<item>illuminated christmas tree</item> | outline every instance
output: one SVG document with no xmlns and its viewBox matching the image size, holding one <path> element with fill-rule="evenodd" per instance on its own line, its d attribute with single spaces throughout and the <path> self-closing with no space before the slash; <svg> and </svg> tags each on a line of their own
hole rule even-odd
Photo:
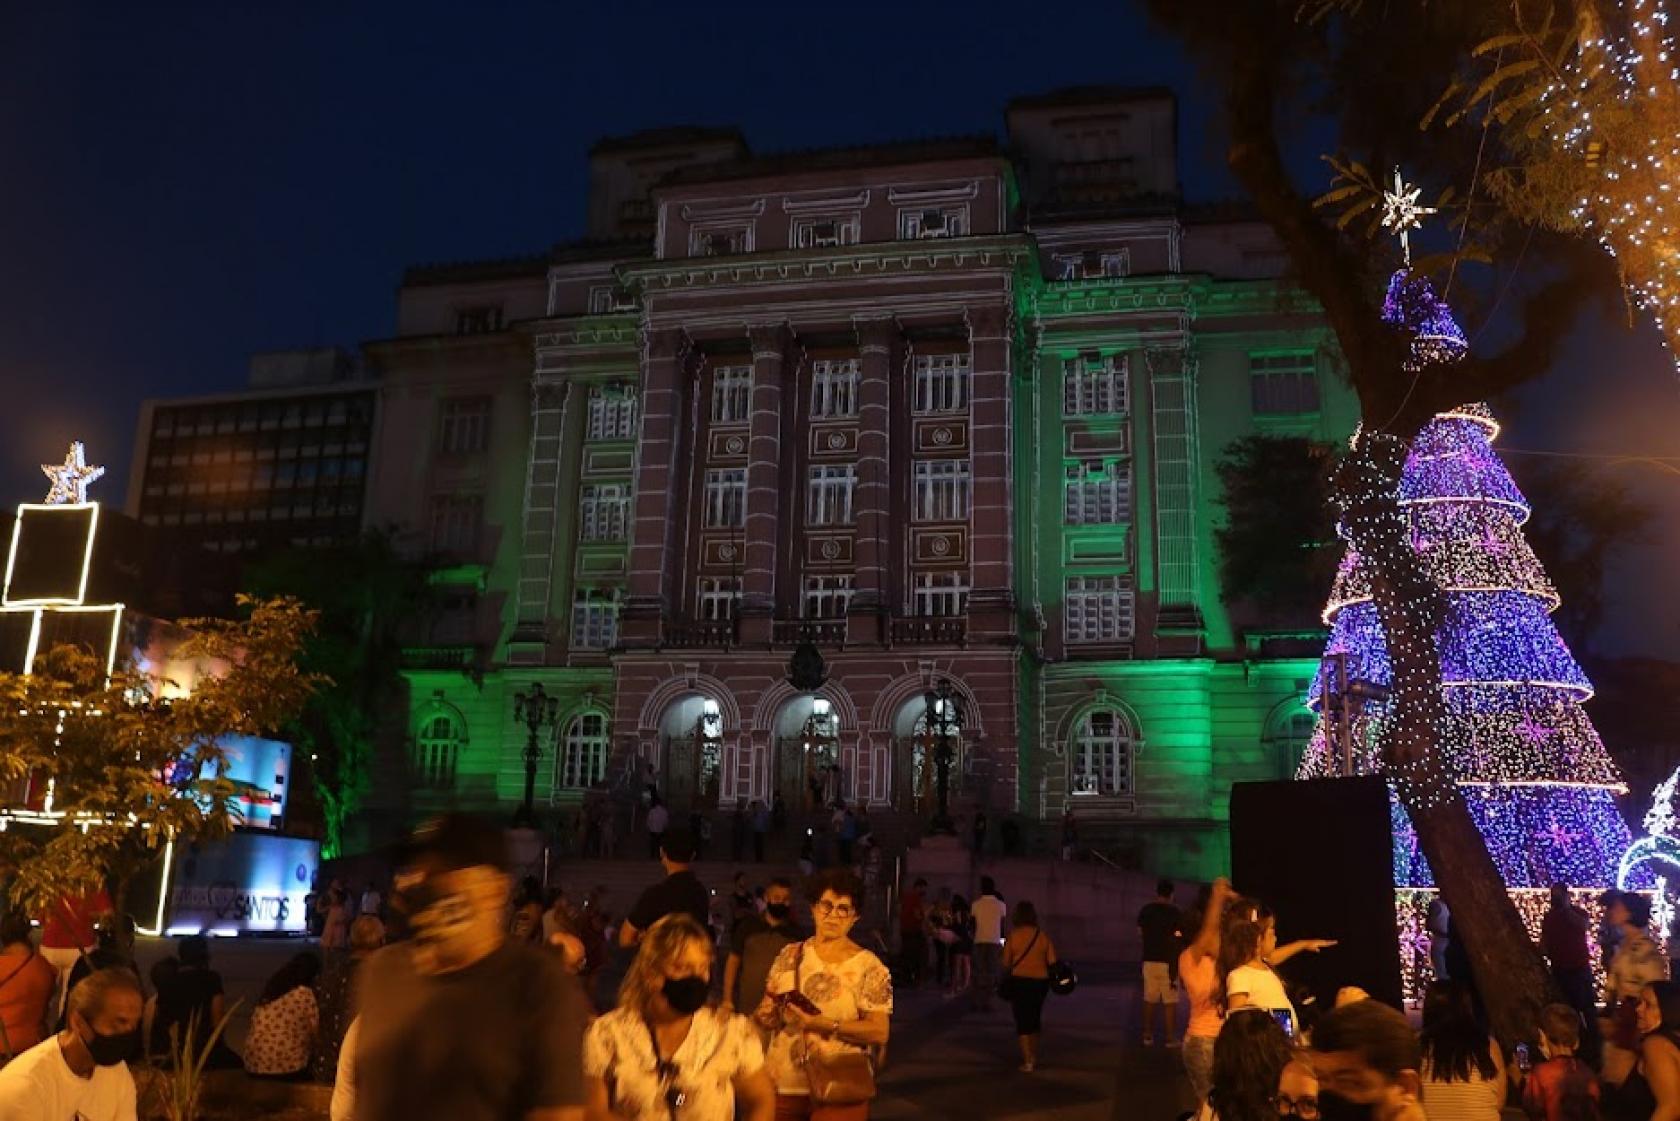
<svg viewBox="0 0 1680 1121">
<path fill-rule="evenodd" d="M 1521 531 L 1531 509 L 1492 447 L 1499 428 L 1485 405 L 1469 404 L 1434 418 L 1413 441 L 1402 476 L 1400 504 L 1409 521 L 1411 545 L 1444 595 L 1445 609 L 1437 633 L 1445 723 L 1436 750 L 1454 777 L 1519 909 L 1536 934 L 1550 884 L 1568 883 L 1584 905 L 1616 881 L 1617 865 L 1631 838 L 1614 800 L 1626 786 L 1582 707 L 1593 688 L 1549 618 L 1560 599 Z M 1299 772 L 1302 778 L 1385 773 L 1381 752 L 1391 671 L 1367 568 L 1351 546 L 1342 561 L 1324 617 L 1333 632 L 1308 700 L 1321 717 Z M 1467 344 L 1449 309 L 1426 282 L 1401 269 L 1392 279 L 1383 318 L 1411 333 L 1411 369 L 1459 359 Z M 1392 794 L 1394 872 L 1408 991 L 1414 991 L 1428 956 L 1420 952 L 1423 914 L 1434 895 L 1434 879 L 1406 813 Z"/>
</svg>

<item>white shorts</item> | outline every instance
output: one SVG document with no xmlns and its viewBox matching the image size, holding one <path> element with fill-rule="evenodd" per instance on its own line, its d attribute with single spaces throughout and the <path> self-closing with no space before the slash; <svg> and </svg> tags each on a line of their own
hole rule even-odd
<svg viewBox="0 0 1680 1121">
<path fill-rule="evenodd" d="M 1176 999 L 1176 993 L 1172 979 L 1169 962 L 1146 962 L 1142 963 L 1143 994 L 1145 1002 L 1162 1004 L 1173 1003 Z"/>
</svg>

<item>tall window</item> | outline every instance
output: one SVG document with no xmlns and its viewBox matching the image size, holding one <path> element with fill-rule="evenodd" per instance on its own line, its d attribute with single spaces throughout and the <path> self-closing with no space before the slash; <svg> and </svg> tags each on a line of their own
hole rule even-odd
<svg viewBox="0 0 1680 1121">
<path fill-rule="evenodd" d="M 746 470 L 742 468 L 709 469 L 706 476 L 706 510 L 705 525 L 712 528 L 744 526 L 745 512 Z"/>
<path fill-rule="evenodd" d="M 1064 416 L 1100 415 L 1125 413 L 1129 407 L 1128 361 L 1126 356 L 1089 354 L 1067 359 L 1063 363 Z"/>
<path fill-rule="evenodd" d="M 439 553 L 470 553 L 476 548 L 483 514 L 483 498 L 479 495 L 440 495 L 432 497 L 430 506 L 428 538 L 431 551 Z"/>
<path fill-rule="evenodd" d="M 1250 354 L 1249 359 L 1252 411 L 1257 416 L 1286 416 L 1318 413 L 1320 407 L 1315 355 L 1312 351 L 1295 351 L 1282 353 Z"/>
<path fill-rule="evenodd" d="M 966 460 L 927 460 L 915 462 L 914 480 L 915 488 L 914 520 L 924 522 L 961 521 L 969 517 L 970 465 Z"/>
<path fill-rule="evenodd" d="M 971 363 L 968 354 L 917 355 L 914 360 L 914 408 L 917 413 L 941 413 L 964 412 L 967 408 Z"/>
<path fill-rule="evenodd" d="M 830 418 L 853 417 L 857 415 L 857 387 L 859 372 L 858 359 L 841 360 L 818 360 L 813 363 L 812 402 L 811 414 L 813 418 Z"/>
<path fill-rule="evenodd" d="M 585 789 L 605 778 L 610 742 L 607 732 L 607 720 L 604 714 L 597 712 L 585 712 L 576 716 L 566 725 L 563 738 L 558 786 L 564 789 Z"/>
<path fill-rule="evenodd" d="M 1134 635 L 1134 601 L 1132 589 L 1118 576 L 1068 577 L 1066 583 L 1064 605 L 1065 639 L 1070 644 L 1129 641 Z"/>
<path fill-rule="evenodd" d="M 616 589 L 579 588 L 574 593 L 571 624 L 571 648 L 581 650 L 603 650 L 611 648 L 616 640 L 616 625 L 619 605 Z"/>
<path fill-rule="evenodd" d="M 487 396 L 444 400 L 440 405 L 439 453 L 443 455 L 460 455 L 480 453 L 488 449 L 491 401 Z"/>
<path fill-rule="evenodd" d="M 697 615 L 703 621 L 725 621 L 733 619 L 740 593 L 740 579 L 732 577 L 724 578 L 703 577 L 699 579 L 697 590 Z"/>
<path fill-rule="evenodd" d="M 459 751 L 465 737 L 462 723 L 452 714 L 439 711 L 430 714 L 422 720 L 416 737 L 414 753 L 414 775 L 416 783 L 422 787 L 437 790 L 449 789 L 454 785 Z"/>
<path fill-rule="evenodd" d="M 750 417 L 752 374 L 750 366 L 718 367 L 714 375 L 711 419 L 714 424 L 741 423 L 748 421 Z"/>
<path fill-rule="evenodd" d="M 914 591 L 914 614 L 921 617 L 942 617 L 963 615 L 966 611 L 969 588 L 966 573 L 960 572 L 939 572 L 917 574 Z"/>
<path fill-rule="evenodd" d="M 1068 525 L 1103 525 L 1128 523 L 1131 517 L 1130 465 L 1124 462 L 1109 460 L 1094 460 L 1067 465 L 1064 495 L 1064 519 Z"/>
<path fill-rule="evenodd" d="M 580 490 L 580 518 L 582 539 L 586 541 L 620 541 L 626 539 L 630 499 L 630 485 L 623 483 L 583 485 Z"/>
<path fill-rule="evenodd" d="M 632 392 L 596 386 L 591 388 L 589 398 L 587 439 L 591 441 L 627 439 L 634 437 L 636 397 Z"/>
<path fill-rule="evenodd" d="M 803 617 L 809 619 L 827 619 L 844 618 L 853 592 L 854 577 L 850 575 L 821 575 L 804 577 Z"/>
<path fill-rule="evenodd" d="M 855 466 L 849 465 L 817 465 L 809 468 L 807 512 L 807 524 L 813 526 L 846 525 L 852 523 L 852 505 L 855 482 Z"/>
<path fill-rule="evenodd" d="M 504 325 L 503 310 L 500 305 L 461 309 L 457 311 L 456 334 L 461 335 L 488 333 L 501 330 Z"/>
<path fill-rule="evenodd" d="M 1077 726 L 1070 754 L 1070 788 L 1074 795 L 1114 795 L 1129 794 L 1133 792 L 1132 741 L 1127 724 L 1117 711 L 1097 708 L 1086 714 Z"/>
</svg>

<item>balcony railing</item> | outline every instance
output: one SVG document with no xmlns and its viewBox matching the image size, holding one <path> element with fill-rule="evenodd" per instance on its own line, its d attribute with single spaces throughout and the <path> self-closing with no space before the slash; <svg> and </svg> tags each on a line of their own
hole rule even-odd
<svg viewBox="0 0 1680 1121">
<path fill-rule="evenodd" d="M 845 645 L 848 633 L 847 622 L 844 618 L 806 620 L 802 619 L 784 620 L 775 620 L 773 624 L 772 639 L 775 644 L 793 645 L 807 640 L 819 646 L 832 647 Z"/>
<path fill-rule="evenodd" d="M 477 664 L 478 648 L 473 645 L 426 645 L 405 647 L 401 650 L 400 663 L 402 668 L 412 670 L 468 670 Z"/>
<path fill-rule="evenodd" d="M 891 625 L 891 637 L 895 645 L 962 645 L 966 643 L 966 618 L 951 616 L 947 617 L 919 617 L 895 618 Z"/>
<path fill-rule="evenodd" d="M 728 647 L 737 643 L 734 620 L 696 621 L 666 622 L 663 627 L 663 647 L 674 648 Z"/>
</svg>

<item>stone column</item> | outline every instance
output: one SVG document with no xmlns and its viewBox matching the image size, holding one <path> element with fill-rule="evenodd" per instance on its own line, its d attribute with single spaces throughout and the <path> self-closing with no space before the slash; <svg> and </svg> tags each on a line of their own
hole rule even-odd
<svg viewBox="0 0 1680 1121">
<path fill-rule="evenodd" d="M 970 633 L 1003 637 L 1015 633 L 1012 537 L 1013 469 L 1011 412 L 1012 333 L 1011 310 L 1006 302 L 968 307 L 966 314 L 970 333 L 972 371 L 971 394 L 971 535 L 972 581 L 968 616 Z"/>
<path fill-rule="evenodd" d="M 771 637 L 771 623 L 776 601 L 777 548 L 782 520 L 782 469 L 783 385 L 792 335 L 785 324 L 748 326 L 753 355 L 752 402 L 746 483 L 746 505 L 739 636 L 744 644 L 767 643 Z"/>
<path fill-rule="evenodd" d="M 619 640 L 627 648 L 656 646 L 661 640 L 661 622 L 675 607 L 670 594 L 685 520 L 676 516 L 685 504 L 679 455 L 687 381 L 684 371 L 690 340 L 681 328 L 662 328 L 645 331 L 639 414 L 639 432 L 627 598 L 620 617 Z"/>
<path fill-rule="evenodd" d="M 849 606 L 848 642 L 867 643 L 886 641 L 891 607 L 885 569 L 896 552 L 897 537 L 890 509 L 890 408 L 893 349 L 900 332 L 892 317 L 855 318 L 860 354 L 858 396 L 857 485 L 853 501 L 856 530 L 854 593 Z"/>
</svg>

